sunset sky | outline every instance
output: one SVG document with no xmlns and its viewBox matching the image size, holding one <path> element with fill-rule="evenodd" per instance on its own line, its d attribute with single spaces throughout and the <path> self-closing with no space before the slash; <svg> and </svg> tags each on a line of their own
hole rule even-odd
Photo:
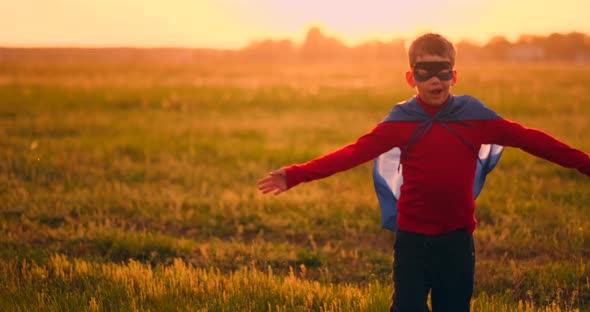
<svg viewBox="0 0 590 312">
<path fill-rule="evenodd" d="M 468 39 L 478 43 L 485 43 L 491 36 L 502 35 L 513 41 L 521 34 L 547 35 L 552 32 L 565 33 L 575 31 L 590 33 L 590 19 L 586 17 L 590 9 L 589 0 L 364 0 L 170 0 L 166 1 L 158 0 L 0 0 L 0 46 L 130 46 L 151 47 L 158 46 L 191 47 L 240 48 L 254 40 L 273 39 L 290 39 L 300 44 L 310 26 L 318 26 L 328 35 L 337 37 L 350 46 L 366 40 L 388 41 L 394 38 L 409 38 L 427 31 L 440 32 L 454 41 Z"/>
</svg>

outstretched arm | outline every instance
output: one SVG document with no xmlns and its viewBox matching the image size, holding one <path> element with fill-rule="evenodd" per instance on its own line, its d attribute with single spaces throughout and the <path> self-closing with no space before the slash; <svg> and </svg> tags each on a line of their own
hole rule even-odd
<svg viewBox="0 0 590 312">
<path fill-rule="evenodd" d="M 268 176 L 258 181 L 259 190 L 265 193 L 274 192 L 274 194 L 279 194 L 300 183 L 320 179 L 341 171 L 347 170 L 364 163 L 376 157 L 392 148 L 400 143 L 399 135 L 394 122 L 385 122 L 376 126 L 373 130 L 359 138 L 357 141 L 342 148 L 317 158 L 303 164 L 297 164 L 281 168 L 272 172 Z"/>
<path fill-rule="evenodd" d="M 512 122 L 505 119 L 498 119 L 494 120 L 490 120 L 487 126 L 484 143 L 491 143 L 514 147 L 517 147 L 533 155 L 552 162 L 567 168 L 575 169 L 585 175 L 590 176 L 590 157 L 587 153 L 571 147 L 548 134 L 539 130 L 525 127 L 517 123 Z"/>
</svg>

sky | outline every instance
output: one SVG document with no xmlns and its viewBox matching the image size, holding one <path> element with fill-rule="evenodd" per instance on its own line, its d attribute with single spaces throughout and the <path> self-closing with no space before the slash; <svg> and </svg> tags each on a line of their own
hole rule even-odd
<svg viewBox="0 0 590 312">
<path fill-rule="evenodd" d="M 341 0 L 81 0 L 0 0 L 0 46 L 13 47 L 79 46 L 84 47 L 201 47 L 229 49 L 242 48 L 252 41 L 288 39 L 301 44 L 309 27 L 317 26 L 327 35 L 336 37 L 349 46 L 372 40 L 389 41 L 393 39 L 410 39 L 425 32 L 439 32 L 453 41 L 468 40 L 482 44 L 494 36 L 501 35 L 514 42 L 521 34 L 547 35 L 553 32 L 564 33 L 576 31 L 590 34 L 590 19 L 586 17 L 590 9 L 590 0 Z"/>
</svg>

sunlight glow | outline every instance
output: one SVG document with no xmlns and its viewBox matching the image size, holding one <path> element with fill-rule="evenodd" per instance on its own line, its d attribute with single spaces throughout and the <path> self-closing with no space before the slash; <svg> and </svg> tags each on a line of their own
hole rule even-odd
<svg viewBox="0 0 590 312">
<path fill-rule="evenodd" d="M 590 10 L 590 1 L 570 0 L 553 1 L 545 0 L 506 0 L 488 1 L 484 0 L 414 1 L 387 0 L 347 1 L 326 0 L 322 1 L 303 0 L 299 1 L 281 0 L 173 0 L 166 2 L 151 0 L 138 1 L 92 0 L 81 1 L 71 0 L 24 0 L 20 1 L 4 1 L 0 15 L 0 46 L 163 46 L 239 48 L 254 40 L 275 39 L 289 39 L 300 43 L 311 25 L 319 26 L 329 34 L 350 45 L 370 40 L 388 41 L 395 38 L 407 38 L 426 31 L 440 32 L 455 41 L 466 39 L 482 44 L 494 35 L 502 35 L 513 41 L 521 34 L 547 35 L 552 32 L 566 33 L 571 31 L 590 32 L 590 21 L 584 14 Z"/>
</svg>

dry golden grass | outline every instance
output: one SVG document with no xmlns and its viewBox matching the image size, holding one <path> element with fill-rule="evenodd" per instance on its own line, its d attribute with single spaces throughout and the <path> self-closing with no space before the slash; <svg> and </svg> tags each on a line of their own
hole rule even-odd
<svg viewBox="0 0 590 312">
<path fill-rule="evenodd" d="M 388 306 L 391 289 L 392 234 L 380 229 L 377 204 L 370 178 L 370 163 L 311 184 L 302 185 L 278 197 L 259 195 L 255 182 L 268 171 L 287 164 L 305 161 L 354 140 L 384 118 L 394 103 L 408 98 L 414 92 L 403 83 L 403 64 L 208 64 L 185 66 L 61 65 L 41 64 L 3 64 L 0 81 L 0 280 L 0 305 L 4 310 L 63 311 L 136 310 L 169 311 L 384 311 Z M 508 149 L 477 202 L 477 269 L 473 311 L 584 311 L 590 309 L 590 187 L 587 177 L 512 149 Z M 590 151 L 590 115 L 586 87 L 590 81 L 589 65 L 547 64 L 459 64 L 460 80 L 454 92 L 474 95 L 505 117 L 546 131 L 581 150 Z"/>
</svg>

